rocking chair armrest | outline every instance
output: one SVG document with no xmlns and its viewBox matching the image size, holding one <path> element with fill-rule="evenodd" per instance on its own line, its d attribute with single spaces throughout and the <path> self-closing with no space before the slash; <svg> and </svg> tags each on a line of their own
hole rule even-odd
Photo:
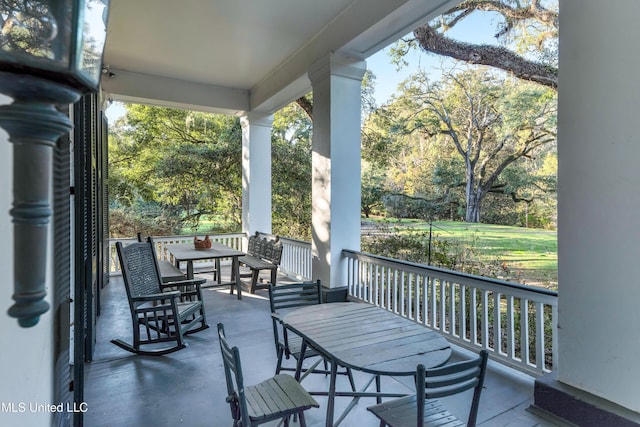
<svg viewBox="0 0 640 427">
<path fill-rule="evenodd" d="M 171 291 L 165 292 L 155 294 L 151 294 L 134 297 L 131 298 L 131 300 L 136 302 L 155 301 L 167 299 L 171 299 L 179 297 L 182 293 L 179 291 Z"/>
<path fill-rule="evenodd" d="M 280 313 L 274 312 L 275 313 L 271 313 L 271 317 L 273 320 L 279 322 L 277 323 L 282 323 L 282 319 L 283 317 Z"/>
</svg>

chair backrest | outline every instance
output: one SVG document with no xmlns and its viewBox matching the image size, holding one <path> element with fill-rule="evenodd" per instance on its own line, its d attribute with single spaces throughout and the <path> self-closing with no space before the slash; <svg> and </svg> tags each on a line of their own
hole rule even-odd
<svg viewBox="0 0 640 427">
<path fill-rule="evenodd" d="M 241 425 L 246 427 L 250 425 L 244 389 L 242 370 L 239 351 L 237 347 L 232 347 L 227 340 L 224 330 L 224 325 L 218 322 L 217 326 L 220 348 L 223 360 L 226 384 L 228 393 L 227 400 L 231 406 L 232 416 L 234 420 L 241 420 Z"/>
<path fill-rule="evenodd" d="M 314 282 L 306 282 L 283 285 L 273 286 L 273 284 L 269 284 L 269 297 L 272 314 L 282 309 L 294 308 L 309 305 L 321 304 L 322 300 L 321 283 L 319 279 Z"/>
<path fill-rule="evenodd" d="M 160 293 L 161 289 L 160 284 L 162 283 L 157 260 L 152 242 L 144 242 L 132 243 L 125 246 L 120 242 L 116 242 L 116 246 L 120 262 L 123 278 L 129 299 L 141 296 Z"/>
<path fill-rule="evenodd" d="M 458 394 L 470 389 L 474 390 L 467 426 L 475 426 L 477 417 L 480 396 L 484 381 L 488 356 L 487 350 L 482 350 L 479 356 L 469 360 L 453 363 L 440 367 L 426 370 L 422 364 L 417 367 L 417 380 L 416 384 L 418 409 L 418 425 L 422 426 L 424 415 L 424 405 L 425 399 L 433 399 Z"/>
</svg>

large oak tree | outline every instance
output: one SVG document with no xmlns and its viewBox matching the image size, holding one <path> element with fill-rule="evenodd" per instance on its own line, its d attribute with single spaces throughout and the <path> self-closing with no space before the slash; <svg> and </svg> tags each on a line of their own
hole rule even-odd
<svg viewBox="0 0 640 427">
<path fill-rule="evenodd" d="M 504 172 L 509 168 L 514 168 L 525 159 L 533 159 L 543 146 L 554 143 L 556 139 L 556 93 L 551 89 L 499 77 L 485 70 L 470 70 L 463 72 L 445 73 L 439 82 L 431 82 L 425 73 L 415 74 L 406 81 L 395 102 L 385 110 L 385 122 L 374 138 L 366 137 L 364 143 L 369 156 L 376 160 L 384 159 L 402 180 L 395 191 L 413 196 L 430 192 L 444 198 L 459 188 L 464 188 L 465 221 L 480 222 L 482 212 L 482 204 L 488 194 L 510 192 L 509 196 L 516 197 L 515 183 L 504 183 Z M 421 169 L 436 171 L 437 175 L 419 174 Z M 428 185 L 419 186 L 420 176 L 427 177 Z M 375 158 L 375 152 L 380 153 L 379 159 Z M 432 189 L 442 187 L 437 191 Z"/>
</svg>

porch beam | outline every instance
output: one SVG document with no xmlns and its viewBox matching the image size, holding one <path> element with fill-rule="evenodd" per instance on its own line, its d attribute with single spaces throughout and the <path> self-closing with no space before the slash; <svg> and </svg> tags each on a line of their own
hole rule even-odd
<svg viewBox="0 0 640 427">
<path fill-rule="evenodd" d="M 249 91 L 245 90 L 188 81 L 161 76 L 127 71 L 113 68 L 103 70 L 107 76 L 102 79 L 102 91 L 106 93 L 106 98 L 127 102 L 138 103 L 206 112 L 218 114 L 229 114 L 238 116 L 249 110 Z"/>
</svg>

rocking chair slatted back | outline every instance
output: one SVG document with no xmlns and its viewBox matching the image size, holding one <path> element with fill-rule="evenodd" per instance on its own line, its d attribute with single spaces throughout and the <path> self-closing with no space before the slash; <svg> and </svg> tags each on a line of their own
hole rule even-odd
<svg viewBox="0 0 640 427">
<path fill-rule="evenodd" d="M 123 276 L 129 297 L 137 297 L 152 294 L 156 294 L 161 292 L 160 283 L 162 283 L 156 258 L 151 246 L 147 243 L 133 243 L 121 249 L 125 261 L 122 266 L 124 272 Z"/>
</svg>

